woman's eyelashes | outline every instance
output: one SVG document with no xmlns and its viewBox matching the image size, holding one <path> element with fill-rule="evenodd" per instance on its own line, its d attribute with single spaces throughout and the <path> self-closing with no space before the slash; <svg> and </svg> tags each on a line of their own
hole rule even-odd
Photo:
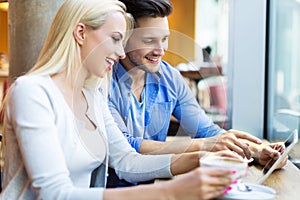
<svg viewBox="0 0 300 200">
<path fill-rule="evenodd" d="M 119 33 L 118 33 L 114 35 L 112 35 L 112 38 L 115 43 L 119 42 L 123 40 L 123 36 Z"/>
</svg>

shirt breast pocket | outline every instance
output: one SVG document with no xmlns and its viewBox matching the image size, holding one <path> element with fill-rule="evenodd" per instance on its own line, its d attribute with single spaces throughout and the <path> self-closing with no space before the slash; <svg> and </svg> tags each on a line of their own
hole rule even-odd
<svg viewBox="0 0 300 200">
<path fill-rule="evenodd" d="M 155 140 L 164 141 L 167 135 L 167 132 L 169 127 L 171 115 L 172 102 L 170 101 L 171 102 L 166 102 L 154 103 L 151 108 L 149 112 L 149 119 L 145 121 L 147 121 L 144 138 L 147 139 L 151 139 Z"/>
</svg>

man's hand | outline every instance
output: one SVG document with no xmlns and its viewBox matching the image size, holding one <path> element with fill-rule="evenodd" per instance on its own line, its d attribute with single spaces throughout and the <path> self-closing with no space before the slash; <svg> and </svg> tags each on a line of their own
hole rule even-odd
<svg viewBox="0 0 300 200">
<path fill-rule="evenodd" d="M 269 169 L 274 162 L 279 158 L 280 154 L 281 154 L 284 152 L 285 148 L 283 143 L 281 142 L 279 143 L 274 143 L 268 144 L 256 145 L 255 144 L 256 148 L 254 151 L 254 158 L 256 162 L 263 166 L 267 165 L 266 166 L 266 168 Z M 286 156 L 283 160 L 277 167 L 277 169 L 284 167 L 286 165 L 288 158 L 288 156 Z"/>
<path fill-rule="evenodd" d="M 199 145 L 200 145 L 200 149 L 204 151 L 214 151 L 212 152 L 223 150 L 229 150 L 233 151 L 237 153 L 244 158 L 246 156 L 249 160 L 251 157 L 251 152 L 249 148 L 249 143 L 251 142 L 257 144 L 261 144 L 262 142 L 260 139 L 245 132 L 232 129 L 222 134 L 212 137 L 207 138 L 203 138 Z"/>
</svg>

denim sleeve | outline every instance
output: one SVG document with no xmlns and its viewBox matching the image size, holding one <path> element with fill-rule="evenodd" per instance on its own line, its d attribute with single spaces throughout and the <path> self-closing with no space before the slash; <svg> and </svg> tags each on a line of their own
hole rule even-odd
<svg viewBox="0 0 300 200">
<path fill-rule="evenodd" d="M 133 137 L 133 136 L 123 132 L 123 134 L 126 138 L 130 145 L 138 152 L 139 152 L 140 148 L 143 138 L 141 137 Z"/>
<path fill-rule="evenodd" d="M 175 80 L 176 84 L 177 101 L 174 109 L 173 114 L 179 121 L 185 132 L 189 134 L 193 138 L 199 138 L 208 137 L 220 134 L 226 131 L 217 125 L 213 123 L 211 119 L 207 116 L 205 112 L 199 105 L 194 95 L 191 91 L 185 80 L 184 80 L 180 74 Z"/>
</svg>

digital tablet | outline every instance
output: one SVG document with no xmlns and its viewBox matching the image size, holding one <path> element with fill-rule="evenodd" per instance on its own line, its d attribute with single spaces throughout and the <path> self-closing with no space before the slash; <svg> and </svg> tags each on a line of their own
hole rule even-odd
<svg viewBox="0 0 300 200">
<path fill-rule="evenodd" d="M 262 184 L 270 175 L 277 167 L 288 154 L 290 151 L 298 141 L 298 131 L 297 129 L 293 131 L 284 142 L 285 148 L 284 152 L 280 155 L 280 157 L 276 160 L 271 159 L 265 166 L 262 171 L 263 175 L 259 178 L 257 182 L 258 184 Z"/>
</svg>

